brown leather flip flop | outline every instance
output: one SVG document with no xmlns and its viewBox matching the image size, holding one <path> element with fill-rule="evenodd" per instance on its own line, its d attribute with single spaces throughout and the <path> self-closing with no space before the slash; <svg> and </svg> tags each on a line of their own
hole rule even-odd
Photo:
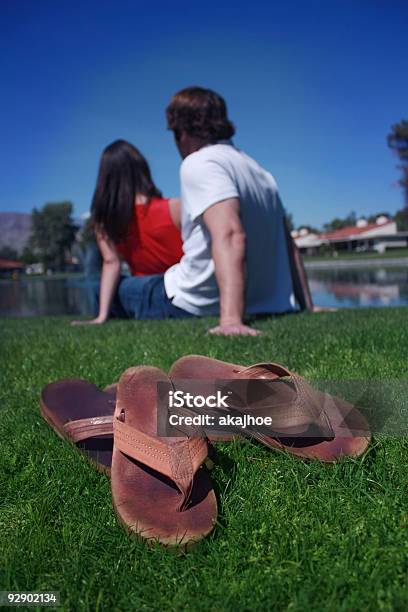
<svg viewBox="0 0 408 612">
<path fill-rule="evenodd" d="M 279 364 L 269 363 L 257 364 L 247 367 L 197 355 L 189 355 L 181 358 L 173 364 L 170 373 L 171 380 L 193 379 L 220 380 L 249 380 L 257 379 L 289 381 L 293 384 L 294 397 L 300 397 L 301 401 L 296 402 L 291 406 L 287 405 L 288 414 L 276 413 L 262 409 L 257 414 L 264 415 L 268 414 L 273 415 L 273 421 L 280 421 L 280 433 L 272 436 L 252 430 L 245 429 L 246 434 L 255 438 L 270 448 L 288 452 L 302 458 L 315 459 L 326 462 L 331 462 L 346 456 L 357 457 L 364 453 L 368 446 L 371 438 L 369 426 L 364 416 L 351 404 L 333 396 L 316 391 L 301 377 Z M 250 406 L 246 414 L 252 413 Z M 309 417 L 311 423 L 306 423 Z M 319 430 L 319 435 L 314 434 Z"/>
<path fill-rule="evenodd" d="M 113 444 L 113 416 L 116 399 L 116 385 L 111 385 L 103 391 L 93 384 L 87 381 L 79 379 L 66 379 L 48 384 L 42 391 L 40 399 L 40 410 L 43 417 L 59 436 L 76 445 L 78 449 L 84 453 L 99 470 L 109 474 L 112 460 Z"/>
<path fill-rule="evenodd" d="M 200 466 L 207 456 L 208 449 L 205 438 L 158 438 L 157 433 L 157 386 L 158 382 L 172 384 L 166 374 L 156 367 L 139 366 L 125 371 L 119 380 L 114 418 L 114 446 L 112 462 L 111 479 L 113 505 L 120 520 L 129 532 L 151 541 L 157 541 L 167 546 L 187 546 L 203 538 L 213 529 L 217 516 L 217 502 L 207 471 Z"/>
</svg>

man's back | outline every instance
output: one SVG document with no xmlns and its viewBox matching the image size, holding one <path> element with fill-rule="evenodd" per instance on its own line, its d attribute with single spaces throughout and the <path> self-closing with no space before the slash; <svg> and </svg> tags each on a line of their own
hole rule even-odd
<svg viewBox="0 0 408 612">
<path fill-rule="evenodd" d="M 236 148 L 228 140 L 212 145 L 207 145 L 185 158 L 181 167 L 182 229 L 184 255 L 180 263 L 168 270 L 165 276 L 166 292 L 176 305 L 194 314 L 217 314 L 219 310 L 219 294 L 214 272 L 214 265 L 211 255 L 211 239 L 202 217 L 205 210 L 214 204 L 230 198 L 239 198 L 241 220 L 246 236 L 246 313 L 286 312 L 294 309 L 294 298 L 284 230 L 283 211 L 274 178 L 254 160 Z"/>
</svg>

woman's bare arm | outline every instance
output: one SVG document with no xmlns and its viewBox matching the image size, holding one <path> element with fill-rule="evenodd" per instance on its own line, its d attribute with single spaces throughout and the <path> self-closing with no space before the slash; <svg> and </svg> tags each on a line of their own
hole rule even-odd
<svg viewBox="0 0 408 612">
<path fill-rule="evenodd" d="M 84 321 L 73 321 L 72 325 L 97 324 L 102 324 L 106 322 L 109 317 L 109 313 L 120 276 L 121 262 L 114 244 L 99 232 L 97 232 L 96 236 L 99 249 L 101 253 L 103 260 L 100 288 L 99 303 L 99 314 L 95 319 Z"/>
</svg>

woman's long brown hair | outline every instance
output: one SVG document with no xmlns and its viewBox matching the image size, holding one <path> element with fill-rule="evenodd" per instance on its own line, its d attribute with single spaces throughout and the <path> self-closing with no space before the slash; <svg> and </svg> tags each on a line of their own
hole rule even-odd
<svg viewBox="0 0 408 612">
<path fill-rule="evenodd" d="M 93 197 L 91 210 L 94 227 L 101 230 L 110 239 L 115 243 L 119 243 L 125 239 L 128 233 L 130 224 L 134 215 L 134 207 L 136 194 L 143 194 L 149 198 L 156 197 L 161 197 L 161 193 L 154 184 L 148 163 L 138 149 L 125 140 L 117 140 L 106 147 L 101 156 L 97 181 Z"/>
</svg>

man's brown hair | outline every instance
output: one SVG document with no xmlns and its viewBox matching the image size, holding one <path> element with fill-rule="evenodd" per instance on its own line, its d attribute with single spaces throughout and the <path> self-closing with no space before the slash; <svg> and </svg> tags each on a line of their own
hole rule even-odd
<svg viewBox="0 0 408 612">
<path fill-rule="evenodd" d="M 213 143 L 219 140 L 228 139 L 234 135 L 235 129 L 231 121 L 228 119 L 226 103 L 222 97 L 214 91 L 195 86 L 186 88 L 180 91 L 173 96 L 169 105 L 166 110 L 168 124 L 168 128 L 174 131 L 176 139 L 183 131 L 191 136 L 202 139 L 209 143 Z"/>
</svg>

